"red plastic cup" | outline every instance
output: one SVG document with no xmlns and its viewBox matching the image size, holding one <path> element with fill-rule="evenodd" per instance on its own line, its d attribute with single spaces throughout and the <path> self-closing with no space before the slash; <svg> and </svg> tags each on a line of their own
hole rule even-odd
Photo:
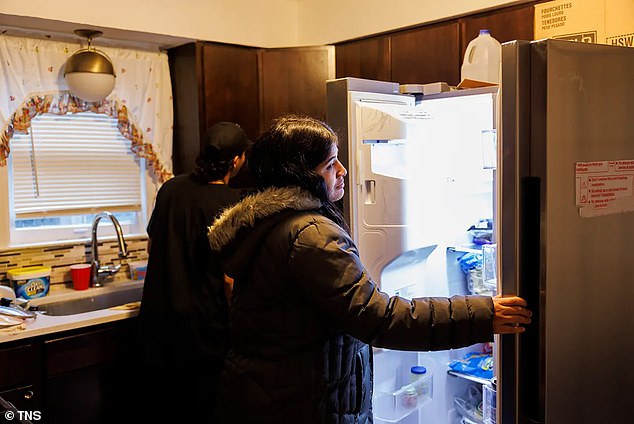
<svg viewBox="0 0 634 424">
<path fill-rule="evenodd" d="M 70 266 L 72 280 L 73 284 L 73 288 L 76 290 L 84 290 L 89 288 L 90 279 L 91 273 L 91 264 L 76 264 Z"/>
</svg>

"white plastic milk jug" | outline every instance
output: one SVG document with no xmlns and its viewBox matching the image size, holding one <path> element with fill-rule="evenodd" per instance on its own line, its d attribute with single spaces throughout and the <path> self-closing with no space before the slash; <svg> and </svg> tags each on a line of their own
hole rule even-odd
<svg viewBox="0 0 634 424">
<path fill-rule="evenodd" d="M 461 69 L 461 80 L 467 79 L 498 84 L 500 77 L 501 49 L 501 44 L 494 38 L 490 34 L 489 30 L 484 29 L 479 32 L 478 37 L 470 41 L 467 47 Z"/>
</svg>

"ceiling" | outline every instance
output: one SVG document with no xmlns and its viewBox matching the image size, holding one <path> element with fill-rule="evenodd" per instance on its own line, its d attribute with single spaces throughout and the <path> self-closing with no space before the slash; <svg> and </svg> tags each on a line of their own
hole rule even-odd
<svg viewBox="0 0 634 424">
<path fill-rule="evenodd" d="M 52 39 L 57 41 L 72 42 L 83 40 L 72 32 L 76 29 L 86 28 L 103 31 L 103 35 L 94 41 L 93 44 L 102 46 L 136 48 L 147 50 L 163 50 L 190 42 L 194 40 L 188 38 L 126 30 L 73 23 L 39 18 L 10 15 L 0 13 L 0 33 L 17 36 Z"/>
</svg>

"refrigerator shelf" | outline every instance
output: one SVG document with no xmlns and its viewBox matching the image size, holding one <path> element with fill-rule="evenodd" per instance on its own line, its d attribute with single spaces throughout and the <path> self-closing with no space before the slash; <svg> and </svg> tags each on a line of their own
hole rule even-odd
<svg viewBox="0 0 634 424">
<path fill-rule="evenodd" d="M 453 371 L 447 371 L 448 374 L 452 376 L 461 378 L 478 383 L 484 385 L 489 384 L 491 380 L 483 378 L 466 374 L 460 373 Z"/>
<path fill-rule="evenodd" d="M 373 413 L 375 418 L 381 421 L 389 423 L 399 423 L 416 411 L 420 409 L 433 399 L 426 395 L 415 395 L 409 399 L 402 388 L 392 392 L 376 392 L 373 401 Z"/>
<path fill-rule="evenodd" d="M 482 249 L 481 246 L 473 247 L 467 247 L 459 246 L 457 247 L 453 246 L 449 246 L 451 247 L 447 247 L 447 252 L 454 253 L 452 252 L 465 253 L 478 253 L 476 254 L 482 253 Z"/>
</svg>

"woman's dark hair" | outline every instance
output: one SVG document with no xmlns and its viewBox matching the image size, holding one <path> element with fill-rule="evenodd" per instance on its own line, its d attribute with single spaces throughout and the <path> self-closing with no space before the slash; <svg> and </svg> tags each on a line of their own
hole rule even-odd
<svg viewBox="0 0 634 424">
<path fill-rule="evenodd" d="M 259 188 L 297 186 L 308 191 L 322 202 L 321 213 L 328 217 L 347 230 L 347 226 L 340 209 L 328 199 L 328 194 L 325 182 L 322 176 L 315 171 L 316 167 L 329 157 L 333 144 L 338 144 L 338 138 L 334 131 L 325 123 L 311 117 L 296 115 L 285 115 L 274 120 L 268 130 L 263 133 L 253 146 L 249 158 L 249 168 L 257 183 Z"/>
</svg>

